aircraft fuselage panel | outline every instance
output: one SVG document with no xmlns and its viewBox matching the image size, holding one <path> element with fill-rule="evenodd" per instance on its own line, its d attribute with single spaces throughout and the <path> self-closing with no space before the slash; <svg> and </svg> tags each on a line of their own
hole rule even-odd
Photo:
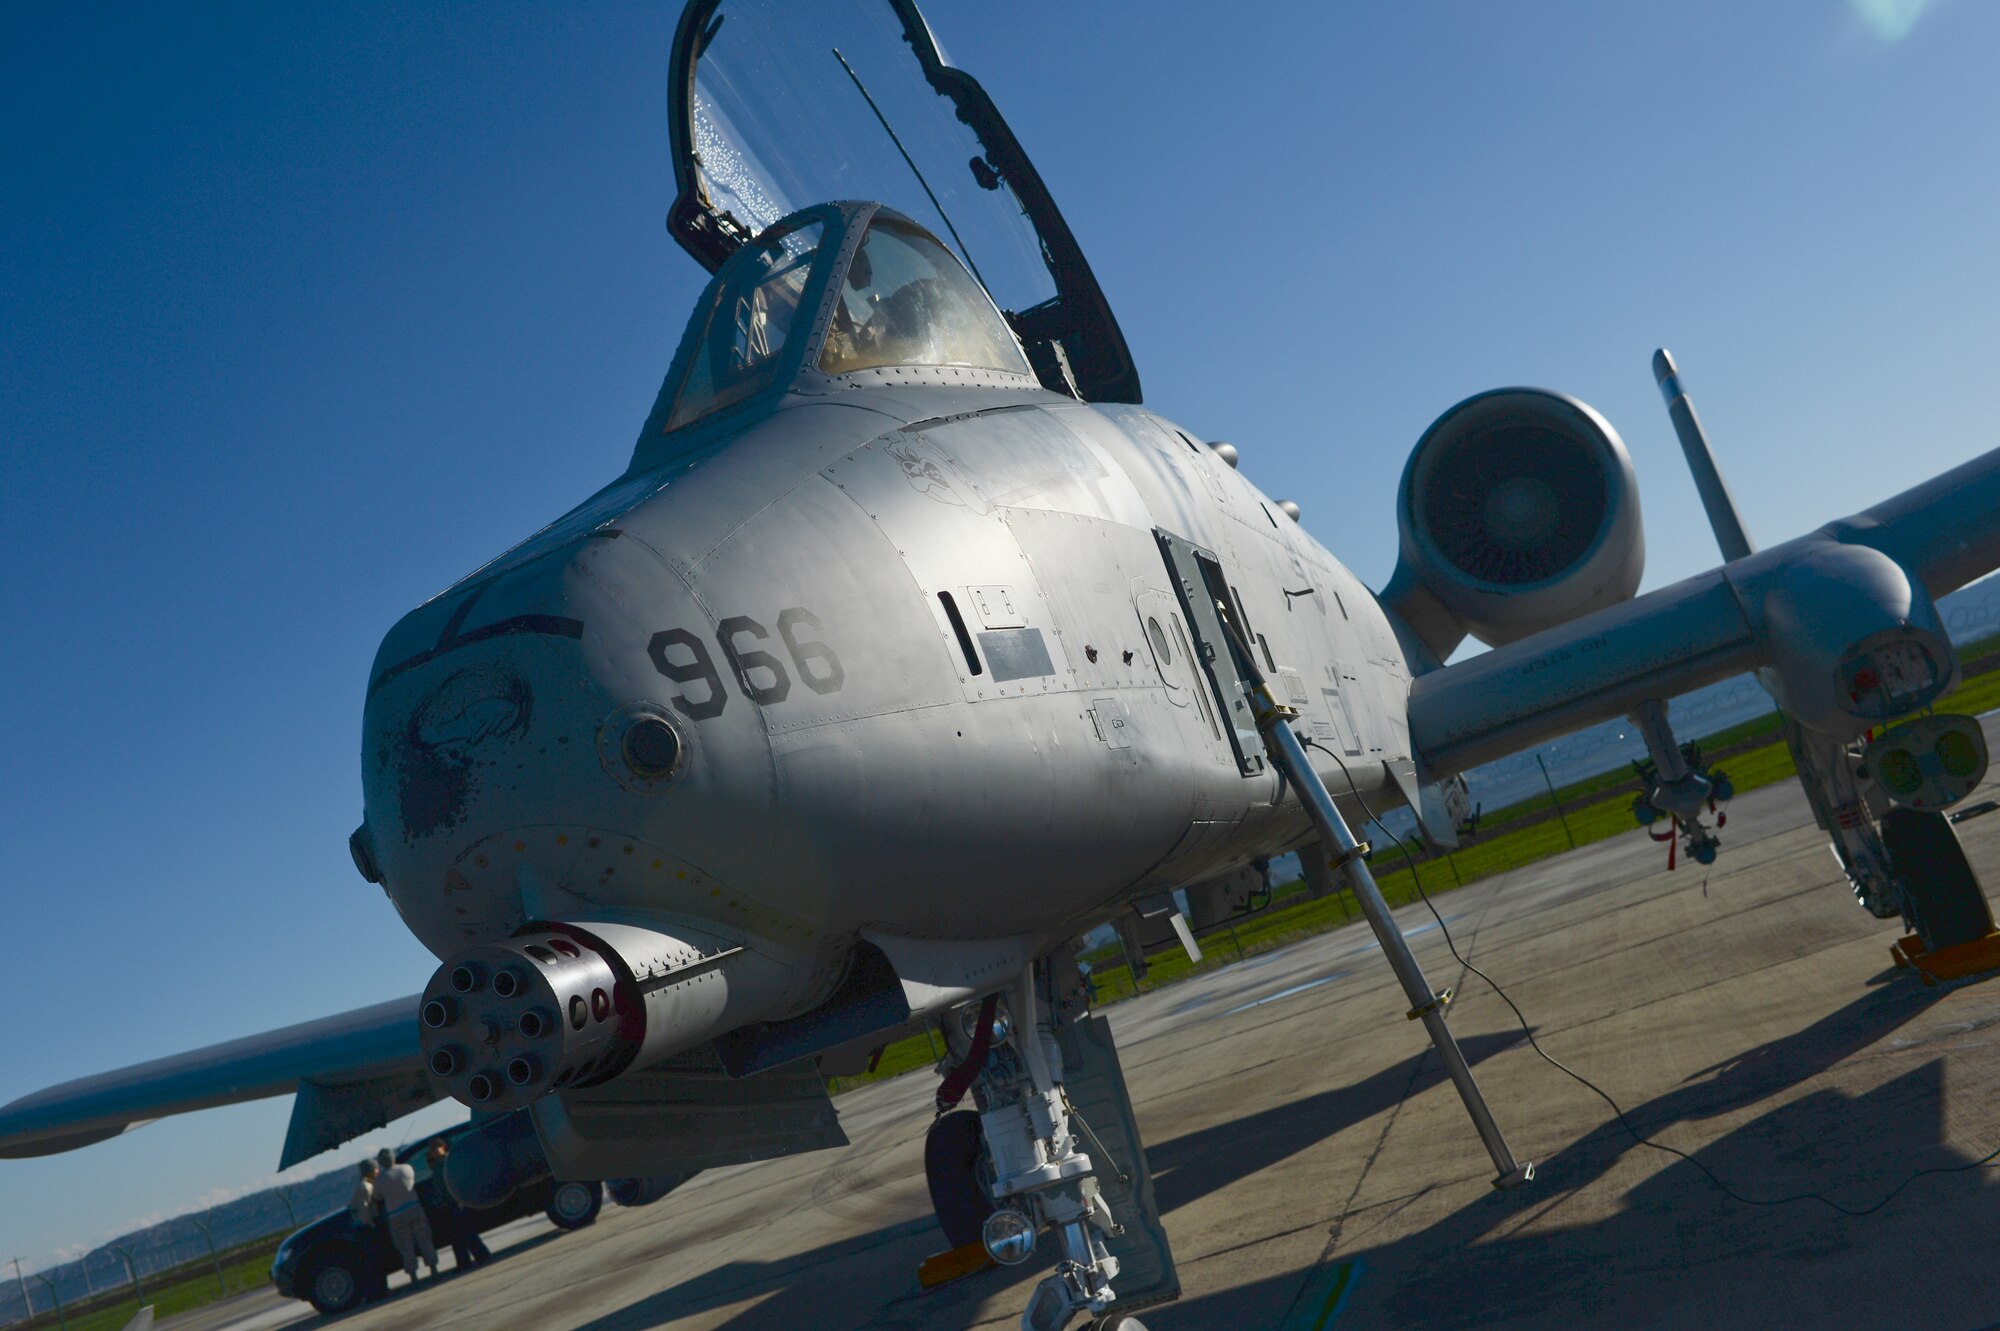
<svg viewBox="0 0 2000 1331">
<path fill-rule="evenodd" d="M 1211 558 L 1265 665 L 1378 808 L 1399 799 L 1384 784 L 1383 761 L 1408 757 L 1403 656 L 1374 598 L 1316 542 L 1207 447 L 1140 407 L 1092 407 L 1045 392 L 909 386 L 861 390 L 832 401 L 797 398 L 697 457 L 637 469 L 542 535 L 410 614 L 385 642 L 368 703 L 367 792 L 378 860 L 412 929 L 440 954 L 533 920 L 636 912 L 708 920 L 783 951 L 816 954 L 870 926 L 914 935 L 1005 936 L 1105 914 L 1118 899 L 1184 885 L 1300 841 L 1308 824 L 1271 769 L 1247 770 L 1226 697 L 1203 667 L 1204 634 L 1160 545 L 1168 536 Z M 623 733 L 637 723 L 671 727 L 674 769 L 649 779 L 630 770 Z M 1334 759 L 1317 754 L 1335 791 L 1349 786 Z"/>
</svg>

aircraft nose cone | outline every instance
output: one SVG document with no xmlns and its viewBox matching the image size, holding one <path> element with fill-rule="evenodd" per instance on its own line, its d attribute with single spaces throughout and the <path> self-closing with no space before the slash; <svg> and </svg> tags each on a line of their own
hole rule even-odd
<svg viewBox="0 0 2000 1331">
<path fill-rule="evenodd" d="M 406 838 L 425 838 L 463 825 L 483 770 L 491 765 L 492 755 L 512 747 L 529 734 L 535 712 L 535 691 L 526 673 L 510 660 L 500 659 L 449 671 L 421 696 L 387 742 L 387 758 L 394 771 L 394 787 L 398 819 Z"/>
<path fill-rule="evenodd" d="M 521 907 L 517 888 L 497 874 L 480 872 L 492 838 L 508 829 L 564 821 L 618 788 L 600 763 L 596 733 L 619 702 L 583 659 L 584 614 L 573 602 L 573 559 L 557 554 L 464 585 L 411 612 L 385 637 L 371 677 L 364 718 L 363 777 L 369 857 L 408 926 L 433 949 L 460 947 L 467 935 L 486 936 L 518 925 Z M 640 756 L 659 759 L 658 747 L 638 743 Z"/>
<path fill-rule="evenodd" d="M 440 957 L 511 933 L 529 921 L 654 908 L 737 910 L 748 919 L 749 904 L 723 891 L 712 868 L 716 841 L 737 844 L 715 812 L 737 809 L 745 788 L 761 794 L 769 786 L 756 762 L 761 728 L 739 745 L 697 730 L 648 646 L 669 628 L 709 628 L 703 612 L 658 555 L 636 540 L 599 538 L 569 544 L 454 589 L 406 616 L 385 639 L 371 680 L 364 722 L 365 856 L 409 928 Z"/>
</svg>

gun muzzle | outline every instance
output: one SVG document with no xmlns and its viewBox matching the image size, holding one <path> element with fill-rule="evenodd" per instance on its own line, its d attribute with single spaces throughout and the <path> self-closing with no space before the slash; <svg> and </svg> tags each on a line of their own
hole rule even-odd
<svg viewBox="0 0 2000 1331">
<path fill-rule="evenodd" d="M 551 1092 L 603 1083 L 634 1067 L 645 1066 L 795 1002 L 801 978 L 795 970 L 754 952 L 702 934 L 677 935 L 620 923 L 531 922 L 510 938 L 470 947 L 444 961 L 425 989 L 419 1009 L 421 1042 L 430 1078 L 442 1092 L 484 1112 L 524 1107 Z"/>
</svg>

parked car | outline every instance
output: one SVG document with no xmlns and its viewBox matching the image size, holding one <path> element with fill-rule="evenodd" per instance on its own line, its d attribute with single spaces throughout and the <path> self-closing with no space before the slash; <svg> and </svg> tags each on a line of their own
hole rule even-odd
<svg viewBox="0 0 2000 1331">
<path fill-rule="evenodd" d="M 578 1230 L 595 1222 L 603 1202 L 603 1186 L 595 1182 L 556 1182 L 552 1177 L 525 1110 L 500 1117 L 458 1125 L 405 1146 L 396 1157 L 414 1168 L 419 1184 L 431 1174 L 424 1148 L 440 1136 L 452 1147 L 446 1180 L 481 1232 L 542 1210 L 559 1229 Z M 308 1299 L 321 1313 L 340 1313 L 386 1293 L 388 1276 L 402 1265 L 383 1225 L 358 1225 L 344 1208 L 295 1231 L 280 1244 L 271 1266 L 271 1280 L 281 1296 Z"/>
</svg>

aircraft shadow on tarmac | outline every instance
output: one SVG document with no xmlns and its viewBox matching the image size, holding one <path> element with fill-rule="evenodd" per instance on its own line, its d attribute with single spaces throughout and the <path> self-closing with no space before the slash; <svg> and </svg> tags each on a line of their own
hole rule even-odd
<svg viewBox="0 0 2000 1331">
<path fill-rule="evenodd" d="M 1239 1179 L 1310 1148 L 1331 1135 L 1387 1111 L 1400 1102 L 1444 1080 L 1443 1067 L 1427 1047 L 1421 1053 L 1359 1081 L 1195 1131 L 1147 1149 L 1160 1209 L 1164 1215 Z M 1464 1036 L 1459 1043 L 1469 1063 L 1476 1066 L 1500 1051 L 1525 1042 L 1520 1031 Z"/>
<path fill-rule="evenodd" d="M 588 1324 L 579 1331 L 634 1331 L 741 1300 L 778 1285 L 782 1288 L 723 1326 L 741 1328 L 783 1326 L 895 1328 L 931 1328 L 965 1324 L 977 1303 L 1020 1273 L 989 1273 L 925 1295 L 916 1290 L 915 1266 L 943 1245 L 934 1221 L 927 1216 L 774 1262 L 734 1260 Z M 1443 1079 L 1437 1060 L 1426 1051 L 1362 1080 L 1176 1138 L 1147 1150 L 1162 1211 L 1167 1213 L 1238 1178 L 1281 1161 Z M 890 1299 L 850 1308 L 832 1307 L 824 1271 L 842 1270 L 841 1287 L 894 1292 Z M 1473 1065 L 1523 1041 L 1519 1032 L 1469 1036 L 1460 1044 Z M 882 1273 L 875 1281 L 854 1274 L 854 1262 L 865 1262 Z"/>
<path fill-rule="evenodd" d="M 1563 1202 L 1641 1146 L 1613 1119 L 1539 1164 L 1537 1183 L 1517 1191 L 1487 1194 L 1415 1233 L 1375 1247 L 1366 1246 L 1367 1212 L 1343 1218 L 1344 1238 L 1331 1260 L 1360 1262 L 1368 1283 L 1394 1292 L 1369 1299 L 1385 1324 L 1405 1329 L 1504 1325 L 1648 1325 L 1698 1287 L 1763 1290 L 1763 1301 L 1743 1299 L 1744 1322 L 1707 1320 L 1707 1326 L 1770 1325 L 1772 1298 L 1813 1299 L 1818 1268 L 1803 1264 L 1867 1244 L 1881 1255 L 1918 1215 L 1929 1236 L 1940 1216 L 1985 1231 L 1992 1202 L 1982 1170 L 1933 1176 L 1914 1183 L 1872 1216 L 1850 1218 L 1810 1199 L 1777 1206 L 1748 1205 L 1726 1196 L 1690 1162 L 1678 1159 L 1624 1194 L 1620 1211 L 1606 1219 L 1528 1234 L 1510 1232 L 1545 1210 L 1559 1219 Z M 1973 1158 L 1945 1145 L 1942 1132 L 1943 1062 L 1938 1058 L 1858 1096 L 1820 1089 L 1771 1110 L 1690 1153 L 1738 1193 L 1761 1201 L 1822 1192 L 1852 1209 L 1871 1207 L 1917 1170 L 1968 1166 Z M 1930 1006 L 1938 994 L 1910 987 L 1871 991 L 1801 1031 L 1757 1048 L 1627 1112 L 1640 1131 L 1652 1136 L 1678 1124 L 1748 1107 L 1818 1074 L 1886 1036 Z M 1310 1273 L 1296 1271 L 1147 1314 L 1159 1331 L 1222 1325 L 1255 1308 L 1250 1325 L 1289 1326 Z"/>
<path fill-rule="evenodd" d="M 1977 1172 L 1927 1179 L 1868 1220 L 1846 1221 L 1816 1202 L 1753 1208 L 1728 1199 L 1686 1161 L 1676 1161 L 1626 1193 L 1618 1215 L 1558 1231 L 1494 1236 L 1600 1178 L 1637 1145 L 1609 1116 L 1600 1126 L 1538 1165 L 1538 1182 L 1522 1190 L 1485 1195 L 1416 1233 L 1373 1249 L 1353 1243 L 1370 1227 L 1366 1211 L 1346 1220 L 1351 1232 L 1333 1259 L 1363 1261 L 1369 1283 L 1392 1281 L 1397 1291 L 1384 1306 L 1398 1327 L 1456 1327 L 1547 1315 L 1608 1320 L 1671 1303 L 1670 1284 L 1696 1268 L 1738 1260 L 1763 1265 L 1842 1251 L 1861 1238 L 1850 1225 L 1894 1225 L 1901 1208 L 1963 1205 L 1985 1186 Z M 772 1262 L 740 1260 L 723 1264 L 587 1324 L 579 1331 L 638 1331 L 746 1299 L 757 1301 L 723 1327 L 869 1327 L 888 1331 L 965 1325 L 979 1303 L 1020 1275 L 993 1271 L 925 1295 L 915 1289 L 914 1267 L 941 1244 L 927 1215 Z M 1915 1169 L 1968 1163 L 1942 1141 L 1942 1063 L 1934 1060 L 1858 1097 L 1823 1089 L 1781 1106 L 1692 1152 L 1738 1191 L 1756 1199 L 1823 1190 L 1850 1206 L 1869 1205 Z M 1306 1149 L 1443 1080 L 1435 1055 L 1428 1049 L 1363 1080 L 1170 1139 L 1148 1150 L 1158 1197 L 1166 1213 Z M 1646 1134 L 1751 1106 L 1828 1070 L 1904 1025 L 1935 1002 L 1938 992 L 1894 985 L 1870 990 L 1812 1025 L 1698 1073 L 1672 1091 L 1627 1108 L 1631 1121 Z M 1145 1320 L 1159 1331 L 1241 1325 L 1278 1327 L 1311 1273 L 1298 1271 L 1150 1311 Z M 1474 1065 L 1522 1042 L 1519 1032 L 1470 1036 L 1461 1043 Z M 1467 1160 L 1478 1155 L 1468 1127 Z"/>
</svg>

